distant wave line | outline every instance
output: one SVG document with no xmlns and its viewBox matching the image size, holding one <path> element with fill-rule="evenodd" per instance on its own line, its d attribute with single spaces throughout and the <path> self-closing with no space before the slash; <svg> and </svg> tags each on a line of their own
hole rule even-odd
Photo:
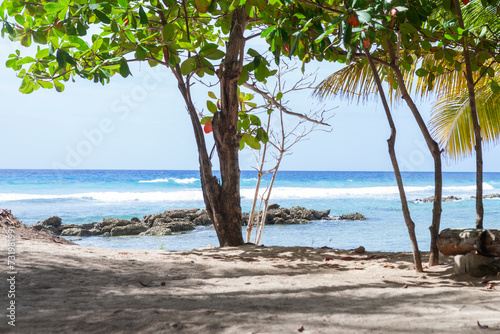
<svg viewBox="0 0 500 334">
<path fill-rule="evenodd" d="M 179 184 L 192 184 L 198 181 L 200 181 L 200 179 L 196 178 L 186 178 L 182 179 L 178 178 L 162 178 L 164 179 L 144 180 L 140 180 L 139 183 L 166 183 L 173 182 Z"/>
<path fill-rule="evenodd" d="M 165 192 L 160 191 L 152 192 L 93 192 L 66 194 L 32 194 L 0 193 L 0 202 L 9 201 L 38 200 L 76 199 L 87 200 L 94 200 L 106 202 L 123 202 L 136 201 L 153 202 L 170 201 L 174 202 L 183 201 L 203 201 L 202 190 L 196 190 L 189 190 Z M 273 189 L 272 200 L 287 199 L 335 198 L 365 198 L 385 196 L 394 196 L 399 192 L 396 186 L 381 187 L 343 188 L 311 188 L 289 187 L 277 187 Z M 444 187 L 443 190 L 457 194 L 467 192 L 473 192 L 476 186 L 463 186 L 461 187 L 453 186 L 451 187 Z M 432 186 L 414 187 L 410 186 L 405 188 L 406 192 L 410 193 L 419 192 L 430 192 L 435 188 Z M 245 199 L 253 199 L 255 189 L 241 189 L 241 197 Z M 484 190 L 491 190 L 495 188 L 485 183 Z"/>
</svg>

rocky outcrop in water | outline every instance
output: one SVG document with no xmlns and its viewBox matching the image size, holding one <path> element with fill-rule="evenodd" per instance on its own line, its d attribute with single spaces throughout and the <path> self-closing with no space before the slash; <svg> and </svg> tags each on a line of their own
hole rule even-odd
<svg viewBox="0 0 500 334">
<path fill-rule="evenodd" d="M 73 224 L 62 224 L 61 218 L 56 216 L 48 218 L 31 226 L 35 230 L 48 232 L 54 235 L 83 237 L 100 235 L 109 236 L 142 235 L 155 236 L 169 235 L 173 233 L 180 233 L 194 230 L 198 226 L 207 226 L 212 224 L 206 210 L 194 209 L 180 209 L 178 210 L 168 210 L 161 213 L 153 214 L 144 216 L 142 220 L 135 217 L 130 220 L 115 218 L 104 218 L 101 222 L 97 222 L 79 225 Z M 268 207 L 265 224 L 269 225 L 280 224 L 305 224 L 315 220 L 327 220 L 336 219 L 355 220 L 366 219 L 364 216 L 358 213 L 336 217 L 329 217 L 330 210 L 319 211 L 298 206 L 289 209 L 285 208 L 281 208 L 278 204 L 273 204 Z M 249 213 L 242 213 L 242 225 L 248 225 Z M 259 212 L 255 214 L 259 216 Z"/>
<path fill-rule="evenodd" d="M 366 220 L 366 218 L 363 214 L 356 212 L 357 213 L 346 214 L 348 215 L 343 215 L 339 216 L 339 219 L 342 220 Z"/>
</svg>

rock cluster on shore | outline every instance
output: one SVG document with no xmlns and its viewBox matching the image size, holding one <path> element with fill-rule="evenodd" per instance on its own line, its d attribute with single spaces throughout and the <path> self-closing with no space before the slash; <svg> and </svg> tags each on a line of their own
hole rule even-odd
<svg viewBox="0 0 500 334">
<path fill-rule="evenodd" d="M 56 216 L 50 217 L 43 221 L 32 225 L 34 229 L 51 233 L 55 235 L 68 236 L 77 236 L 81 237 L 102 235 L 107 236 L 142 235 L 169 235 L 173 233 L 185 232 L 194 230 L 196 226 L 210 226 L 211 222 L 205 209 L 180 209 L 178 210 L 168 210 L 162 213 L 153 214 L 144 216 L 142 220 L 134 217 L 130 220 L 114 218 L 104 218 L 101 222 L 97 222 L 79 225 L 73 224 L 62 224 L 62 219 Z M 337 217 L 329 217 L 330 210 L 320 211 L 297 206 L 289 209 L 285 208 L 281 208 L 278 204 L 273 204 L 269 206 L 266 218 L 266 225 L 283 224 L 304 224 L 316 220 L 362 220 L 366 219 L 361 213 L 354 213 Z M 249 213 L 243 213 L 242 218 L 242 225 L 247 225 L 249 217 Z"/>
<path fill-rule="evenodd" d="M 442 198 L 442 202 L 447 202 L 465 200 L 465 198 L 459 198 L 455 196 L 451 195 L 452 196 L 446 196 Z M 426 203 L 433 202 L 434 200 L 434 196 L 430 196 L 422 199 L 417 199 L 413 202 L 420 203 Z M 500 194 L 496 193 L 491 194 L 483 195 L 483 199 L 495 199 L 500 198 Z M 475 196 L 471 196 L 470 199 L 475 199 Z"/>
</svg>

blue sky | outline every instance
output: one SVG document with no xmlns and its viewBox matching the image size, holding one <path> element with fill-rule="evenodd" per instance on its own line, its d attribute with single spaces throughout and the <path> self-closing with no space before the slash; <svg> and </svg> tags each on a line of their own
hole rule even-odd
<svg viewBox="0 0 500 334">
<path fill-rule="evenodd" d="M 115 169 L 198 169 L 197 153 L 192 130 L 188 115 L 174 79 L 165 69 L 149 69 L 147 64 L 134 66 L 132 78 L 113 77 L 109 85 L 104 86 L 80 79 L 74 83 L 68 82 L 64 93 L 58 93 L 53 90 L 39 90 L 29 95 L 24 95 L 18 92 L 20 81 L 12 70 L 4 67 L 9 54 L 15 50 L 15 46 L 6 39 L 0 39 L 0 88 L 2 132 L 0 169 L 15 168 L 33 169 L 44 168 Z M 291 156 L 285 157 L 281 169 L 286 170 L 319 170 L 392 171 L 386 141 L 389 131 L 381 103 L 375 102 L 364 104 L 349 103 L 338 99 L 330 99 L 323 102 L 327 108 L 335 108 L 331 132 L 314 132 L 304 141 L 296 145 Z M 401 167 L 403 171 L 433 171 L 433 162 L 410 111 L 402 102 L 394 108 L 393 113 L 398 131 L 396 147 Z M 318 105 L 319 101 L 306 92 L 299 92 L 290 99 L 290 106 L 293 111 L 303 113 Z M 494 147 L 485 150 L 484 171 L 500 172 L 500 148 Z M 458 162 L 444 160 L 444 171 L 474 171 L 475 162 L 473 156 Z M 317 71 L 318 80 L 322 80 L 339 66 L 332 64 L 311 64 L 308 69 Z M 245 148 L 240 157 L 241 169 L 247 170 L 256 165 L 253 153 Z M 198 84 L 195 95 L 196 105 L 202 109 L 207 99 L 206 88 Z M 422 114 L 427 120 L 431 106 L 428 101 L 419 105 Z"/>
</svg>

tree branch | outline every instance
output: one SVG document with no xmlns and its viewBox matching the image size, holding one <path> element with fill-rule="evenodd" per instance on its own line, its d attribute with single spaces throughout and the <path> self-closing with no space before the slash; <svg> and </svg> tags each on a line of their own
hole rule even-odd
<svg viewBox="0 0 500 334">
<path fill-rule="evenodd" d="M 296 113 L 291 111 L 286 108 L 267 93 L 261 90 L 254 85 L 249 84 L 245 82 L 242 85 L 247 88 L 260 95 L 271 102 L 272 106 L 273 105 L 285 113 L 293 116 L 301 118 L 313 123 L 326 126 L 330 126 L 330 124 L 326 123 L 322 120 L 316 120 L 312 119 L 306 115 L 304 114 Z"/>
</svg>

